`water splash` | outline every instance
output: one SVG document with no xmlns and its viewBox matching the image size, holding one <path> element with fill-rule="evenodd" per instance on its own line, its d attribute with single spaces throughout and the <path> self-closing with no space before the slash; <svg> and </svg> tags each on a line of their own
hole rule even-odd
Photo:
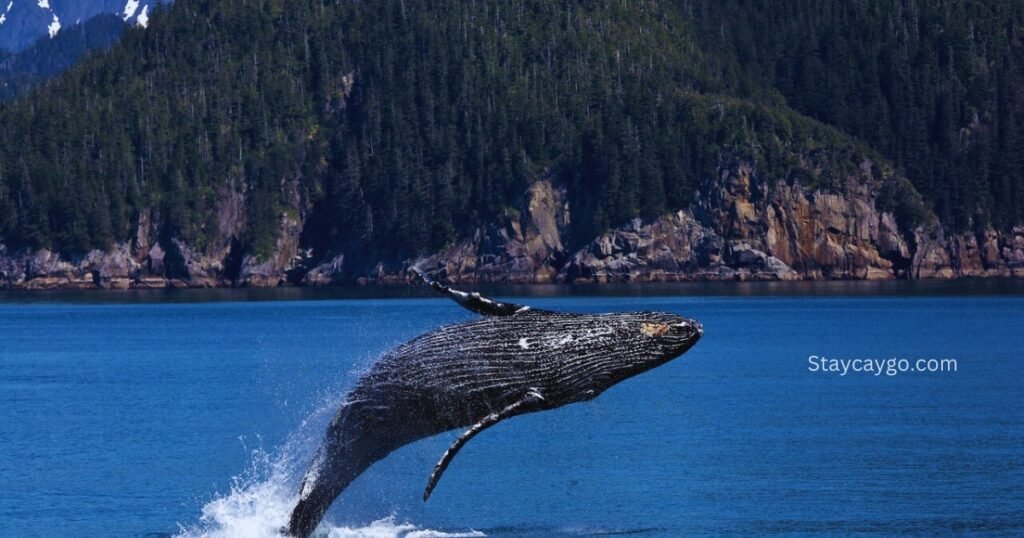
<svg viewBox="0 0 1024 538">
<path fill-rule="evenodd" d="M 415 525 L 407 523 L 401 524 L 396 523 L 395 518 L 393 516 L 375 521 L 368 526 L 359 528 L 339 527 L 331 527 L 325 537 L 330 538 L 456 538 L 484 537 L 486 535 L 478 531 L 456 532 L 447 532 L 420 528 Z"/>
<path fill-rule="evenodd" d="M 319 407 L 303 421 L 283 445 L 271 453 L 260 447 L 252 450 L 248 469 L 232 479 L 230 492 L 216 496 L 203 507 L 198 523 L 188 526 L 180 526 L 177 538 L 282 538 L 281 530 L 287 526 L 291 511 L 298 500 L 297 484 L 320 441 L 325 424 L 341 402 L 341 392 L 333 391 L 322 396 Z M 399 523 L 393 515 L 360 527 L 335 525 L 326 520 L 319 526 L 315 534 L 316 538 L 465 538 L 487 536 L 479 531 L 452 532 L 424 529 L 412 523 Z"/>
<path fill-rule="evenodd" d="M 275 457 L 260 447 L 253 451 L 249 469 L 233 478 L 230 493 L 216 496 L 203 507 L 198 524 L 181 528 L 177 538 L 229 538 L 240 537 L 265 538 L 281 538 L 280 530 L 287 525 L 291 510 L 298 498 L 295 486 L 298 453 L 294 447 L 298 443 L 291 441 L 283 446 Z"/>
</svg>

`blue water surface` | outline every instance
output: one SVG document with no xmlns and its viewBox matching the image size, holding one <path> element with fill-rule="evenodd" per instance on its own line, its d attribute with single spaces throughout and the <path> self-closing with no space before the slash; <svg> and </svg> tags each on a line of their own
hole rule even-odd
<svg viewBox="0 0 1024 538">
<path fill-rule="evenodd" d="M 479 435 L 456 457 L 428 504 L 419 500 L 429 473 L 458 431 L 407 446 L 367 471 L 337 501 L 328 517 L 333 525 L 355 529 L 381 519 L 449 532 L 474 530 L 490 536 L 774 534 L 1024 534 L 1024 297 L 664 297 L 551 297 L 518 299 L 542 308 L 583 312 L 665 310 L 700 319 L 706 328 L 703 340 L 682 358 L 616 386 L 592 402 L 511 419 Z M 205 506 L 258 476 L 257 455 L 306 461 L 338 399 L 379 353 L 440 324 L 470 319 L 473 315 L 440 298 L 243 302 L 107 304 L 47 302 L 0 303 L 0 536 L 167 536 L 209 524 L 199 520 Z M 956 372 L 843 375 L 809 371 L 810 355 L 841 359 L 955 359 Z M 299 468 L 287 478 L 289 491 L 298 479 Z"/>
</svg>

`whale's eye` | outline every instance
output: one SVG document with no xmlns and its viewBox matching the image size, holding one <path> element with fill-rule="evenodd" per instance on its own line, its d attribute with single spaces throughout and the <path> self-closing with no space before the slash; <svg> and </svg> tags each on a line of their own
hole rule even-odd
<svg viewBox="0 0 1024 538">
<path fill-rule="evenodd" d="M 647 323 L 643 323 L 641 330 L 645 335 L 652 337 L 657 337 L 664 336 L 669 330 L 669 325 L 665 324 Z"/>
</svg>

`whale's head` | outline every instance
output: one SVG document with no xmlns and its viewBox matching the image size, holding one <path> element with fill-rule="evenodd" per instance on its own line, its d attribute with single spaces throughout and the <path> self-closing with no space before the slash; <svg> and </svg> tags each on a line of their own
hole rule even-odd
<svg viewBox="0 0 1024 538">
<path fill-rule="evenodd" d="M 571 401 L 589 400 L 622 381 L 662 365 L 683 354 L 696 344 L 703 334 L 703 328 L 700 322 L 670 313 L 652 312 L 636 312 L 632 313 L 610 314 L 589 317 L 586 329 L 574 331 L 580 353 L 565 361 L 561 370 L 561 383 L 579 389 L 568 396 Z"/>
</svg>

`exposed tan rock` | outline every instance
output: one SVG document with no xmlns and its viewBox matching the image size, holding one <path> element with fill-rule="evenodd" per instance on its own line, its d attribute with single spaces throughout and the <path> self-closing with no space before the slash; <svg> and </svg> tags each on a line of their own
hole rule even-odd
<svg viewBox="0 0 1024 538">
<path fill-rule="evenodd" d="M 282 214 L 279 223 L 279 230 L 273 253 L 266 259 L 250 254 L 246 255 L 243 259 L 236 284 L 245 287 L 275 287 L 287 283 L 287 273 L 292 270 L 301 259 L 299 245 L 299 241 L 302 230 L 302 223 L 298 217 L 287 212 Z"/>
<path fill-rule="evenodd" d="M 141 253 L 145 253 L 150 250 L 150 246 L 155 246 L 152 241 L 153 229 L 151 214 L 151 210 L 147 209 L 140 212 L 137 219 L 136 231 L 132 250 Z"/>
<path fill-rule="evenodd" d="M 127 289 L 131 280 L 139 275 L 141 267 L 132 256 L 128 244 L 119 244 L 109 251 L 90 251 L 79 270 L 90 271 L 97 286 L 102 288 Z"/>
<path fill-rule="evenodd" d="M 997 276 L 1024 273 L 1024 229 L 1003 236 L 991 230 L 978 237 L 967 235 L 947 239 L 935 222 L 912 231 L 901 228 L 893 214 L 876 209 L 876 193 L 894 176 L 876 177 L 879 168 L 865 159 L 856 174 L 832 182 L 839 190 L 806 189 L 797 182 L 771 181 L 759 177 L 755 166 L 744 161 L 723 169 L 718 176 L 702 184 L 693 207 L 645 223 L 634 221 L 605 233 L 571 253 L 565 253 L 564 224 L 523 231 L 522 223 L 548 223 L 557 220 L 556 204 L 544 204 L 545 194 L 553 189 L 546 182 L 529 191 L 525 210 L 509 217 L 504 226 L 477 230 L 472 238 L 424 260 L 423 267 L 451 282 L 509 281 L 516 282 L 547 282 L 555 269 L 557 282 L 627 282 L 708 280 L 885 279 L 902 278 L 952 278 L 960 276 Z"/>
<path fill-rule="evenodd" d="M 164 261 L 166 253 L 159 244 L 154 244 L 148 251 L 145 259 L 148 265 L 148 272 L 153 275 L 160 275 L 164 274 Z"/>
<path fill-rule="evenodd" d="M 204 288 L 217 287 L 225 267 L 225 259 L 228 249 L 223 249 L 224 256 L 213 256 L 207 255 L 193 248 L 180 239 L 172 239 L 171 249 L 164 261 L 167 266 L 167 273 L 169 277 L 186 282 L 189 287 Z"/>
<path fill-rule="evenodd" d="M 990 268 L 998 266 L 1001 260 L 999 244 L 999 236 L 994 230 L 986 229 L 982 237 L 981 254 L 982 260 L 986 268 Z"/>
<path fill-rule="evenodd" d="M 912 262 L 912 276 L 919 279 L 942 278 L 952 278 L 955 274 L 952 268 L 950 255 L 945 247 L 946 243 L 940 228 L 930 231 L 920 228 L 915 233 L 915 241 L 918 247 Z"/>
<path fill-rule="evenodd" d="M 713 268 L 718 264 L 710 259 L 721 259 L 722 240 L 720 236 L 699 224 L 689 212 L 680 211 L 644 226 L 638 219 L 626 227 L 603 234 L 573 255 L 557 277 L 560 282 L 596 282 L 679 281 L 690 280 L 710 264 Z M 715 271 L 707 275 L 718 275 Z M 731 273 L 724 278 L 732 278 Z"/>
<path fill-rule="evenodd" d="M 897 259 L 910 260 L 912 257 L 910 248 L 900 231 L 893 214 L 891 213 L 882 213 L 879 223 L 877 242 L 879 254 L 888 259 Z"/>
<path fill-rule="evenodd" d="M 328 261 L 315 266 L 304 275 L 302 279 L 301 284 L 305 286 L 320 287 L 339 284 L 344 270 L 344 255 L 339 255 L 332 258 Z"/>
<path fill-rule="evenodd" d="M 147 277 L 142 277 L 132 282 L 129 286 L 140 289 L 160 289 L 167 288 L 169 284 L 166 278 L 149 276 Z"/>
<path fill-rule="evenodd" d="M 522 208 L 506 216 L 500 224 L 477 229 L 473 236 L 419 262 L 420 267 L 449 281 L 479 282 L 545 283 L 554 281 L 567 254 L 561 236 L 570 223 L 570 216 L 564 189 L 556 188 L 550 181 L 544 180 L 533 184 L 524 197 Z"/>
</svg>

